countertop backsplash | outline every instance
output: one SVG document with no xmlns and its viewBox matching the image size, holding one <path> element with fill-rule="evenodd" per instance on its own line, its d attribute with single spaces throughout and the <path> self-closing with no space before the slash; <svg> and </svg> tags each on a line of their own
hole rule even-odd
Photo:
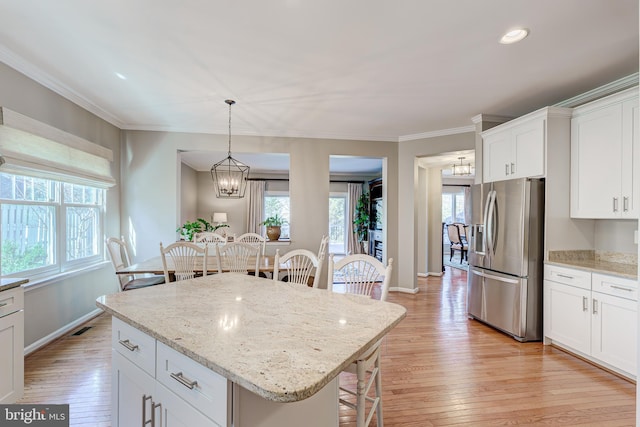
<svg viewBox="0 0 640 427">
<path fill-rule="evenodd" d="M 548 251 L 547 263 L 559 264 L 606 274 L 611 274 L 632 279 L 637 280 L 638 276 L 638 257 L 637 253 L 630 253 L 603 251 L 586 250 L 562 250 L 558 251 Z"/>
</svg>

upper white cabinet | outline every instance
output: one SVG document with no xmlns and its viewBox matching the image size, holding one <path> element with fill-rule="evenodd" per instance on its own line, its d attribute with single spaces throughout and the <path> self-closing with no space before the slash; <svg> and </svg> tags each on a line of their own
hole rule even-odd
<svg viewBox="0 0 640 427">
<path fill-rule="evenodd" d="M 570 109 L 554 107 L 547 107 L 495 127 L 482 133 L 483 143 L 483 182 L 489 182 L 526 177 L 544 177 L 546 170 L 546 159 L 548 132 L 548 121 L 553 118 L 569 121 L 571 113 Z"/>
<path fill-rule="evenodd" d="M 575 108 L 571 124 L 571 218 L 638 218 L 640 209 L 640 188 L 637 177 L 640 160 L 638 105 L 638 88 L 636 87 Z"/>
</svg>

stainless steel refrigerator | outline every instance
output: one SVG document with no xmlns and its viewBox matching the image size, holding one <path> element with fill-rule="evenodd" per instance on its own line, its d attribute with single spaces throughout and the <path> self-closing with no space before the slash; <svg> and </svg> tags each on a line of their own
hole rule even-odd
<svg viewBox="0 0 640 427">
<path fill-rule="evenodd" d="M 542 339 L 542 316 L 544 209 L 544 180 L 523 178 L 472 186 L 472 222 L 468 253 L 469 267 L 467 297 L 467 312 L 469 317 L 486 323 L 512 336 L 518 341 L 533 341 Z"/>
</svg>

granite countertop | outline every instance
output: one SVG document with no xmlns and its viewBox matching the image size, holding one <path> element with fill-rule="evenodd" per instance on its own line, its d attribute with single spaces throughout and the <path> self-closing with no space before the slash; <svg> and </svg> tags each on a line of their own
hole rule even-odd
<svg viewBox="0 0 640 427">
<path fill-rule="evenodd" d="M 339 294 L 320 289 L 239 274 L 225 273 L 98 297 L 96 303 L 98 307 L 243 387 L 269 400 L 280 402 L 292 402 L 307 398 L 319 391 L 371 345 L 379 340 L 406 316 L 406 309 L 400 305 L 376 300 L 360 296 Z"/>
<path fill-rule="evenodd" d="M 3 278 L 1 279 L 0 280 L 0 292 L 3 291 L 11 289 L 22 285 L 28 283 L 29 279 L 19 278 Z"/>
<path fill-rule="evenodd" d="M 602 252 L 590 250 L 573 250 L 569 251 L 550 251 L 546 263 L 556 265 L 580 269 L 598 273 L 606 274 L 634 280 L 638 280 L 638 272 L 637 255 L 611 252 Z"/>
</svg>

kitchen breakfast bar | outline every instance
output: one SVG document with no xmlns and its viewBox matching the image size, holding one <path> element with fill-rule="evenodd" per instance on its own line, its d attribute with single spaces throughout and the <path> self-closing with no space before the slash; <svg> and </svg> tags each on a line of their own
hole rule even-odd
<svg viewBox="0 0 640 427">
<path fill-rule="evenodd" d="M 113 316 L 112 347 L 112 422 L 114 426 L 254 426 L 338 426 L 338 374 L 401 321 L 406 315 L 405 308 L 396 304 L 240 274 L 224 273 L 98 297 L 97 305 Z"/>
</svg>

